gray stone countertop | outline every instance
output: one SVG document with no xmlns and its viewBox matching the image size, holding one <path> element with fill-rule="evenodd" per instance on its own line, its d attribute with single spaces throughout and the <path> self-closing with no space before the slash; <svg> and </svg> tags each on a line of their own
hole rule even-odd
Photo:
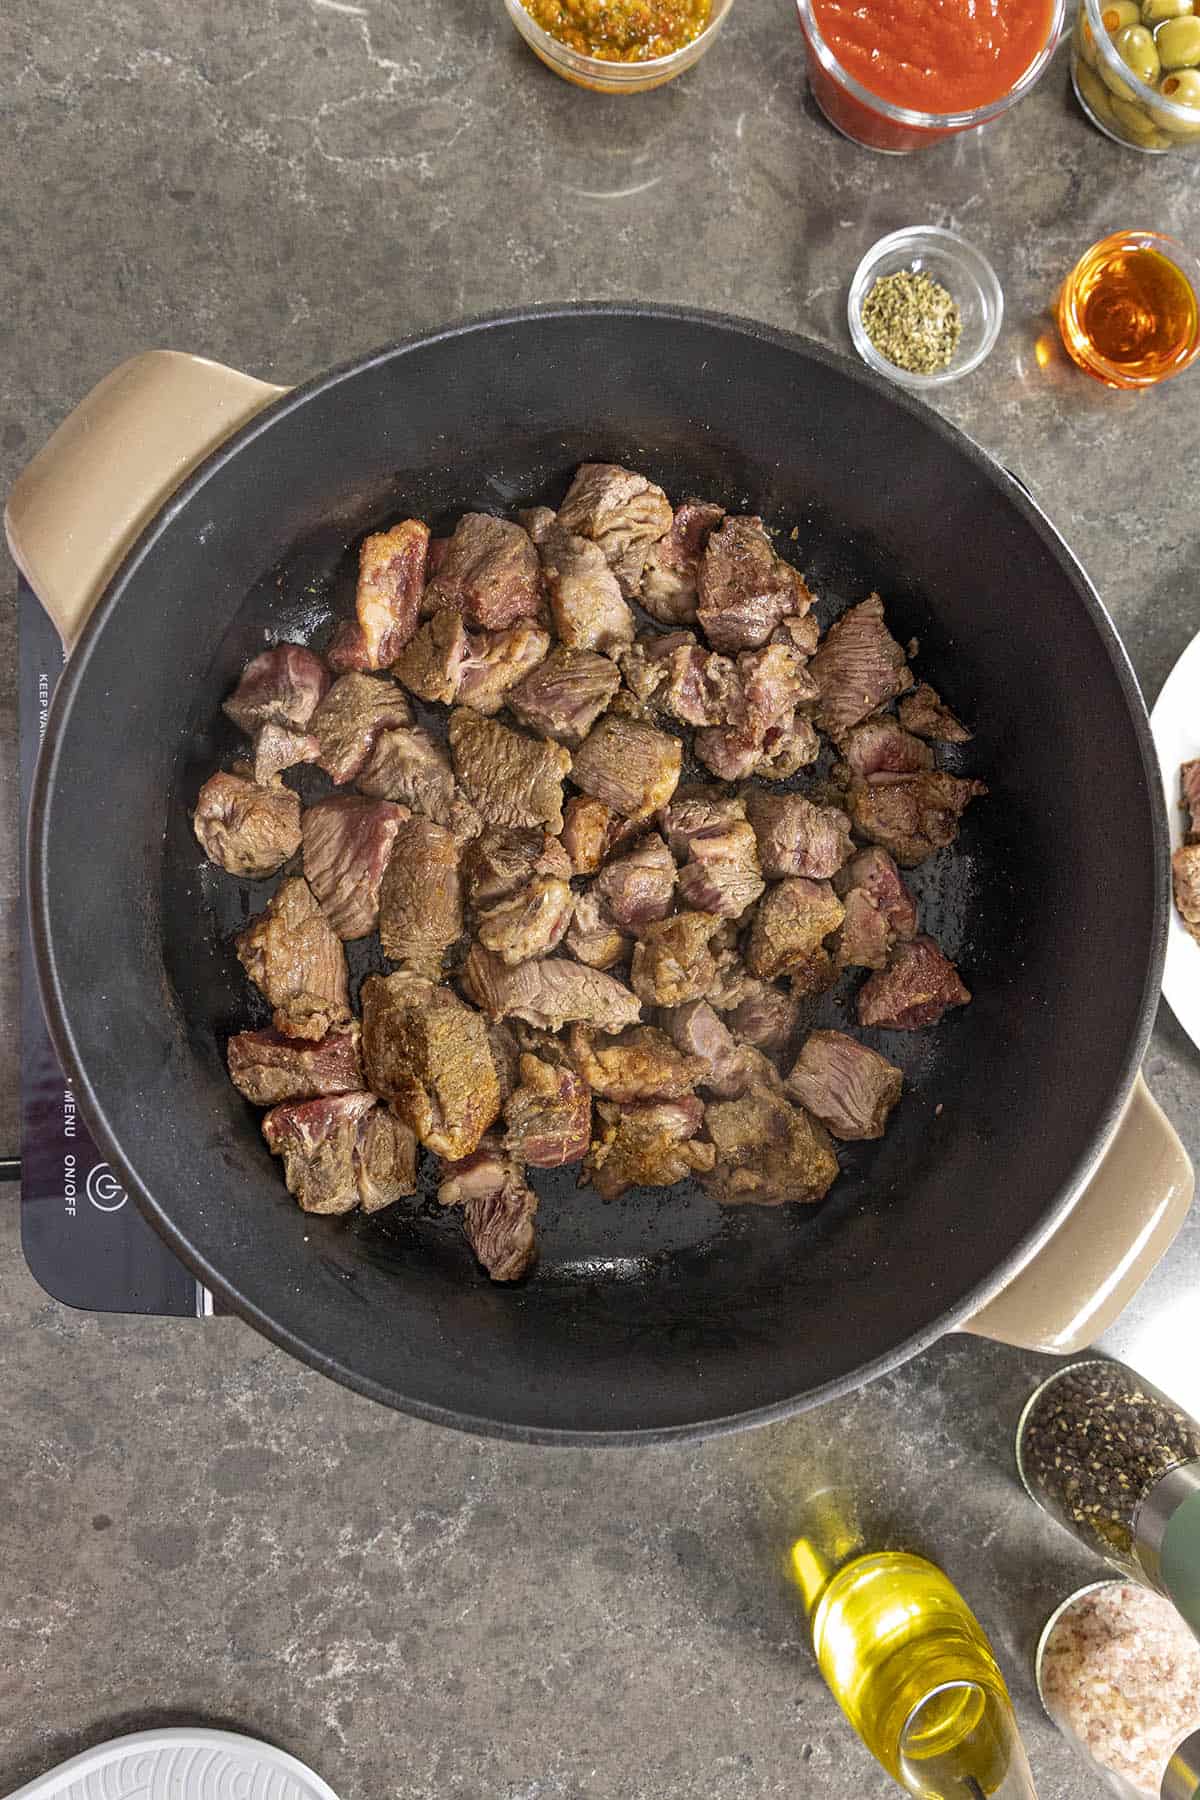
<svg viewBox="0 0 1200 1800">
<path fill-rule="evenodd" d="M 1044 1800 L 1082 1800 L 1097 1790 L 1040 1714 L 1029 1673 L 1036 1634 L 1050 1606 L 1098 1567 L 1034 1509 L 1014 1483 L 1011 1430 L 1043 1360 L 956 1337 L 850 1400 L 784 1425 L 695 1447 L 633 1453 L 538 1451 L 477 1441 L 393 1416 L 303 1370 L 231 1319 L 193 1325 L 77 1315 L 45 1299 L 23 1269 L 12 1189 L 0 1192 L 0 1353 L 2 1357 L 0 1790 L 113 1731 L 175 1719 L 231 1724 L 276 1739 L 316 1765 L 346 1800 L 650 1800 L 881 1796 L 895 1791 L 846 1728 L 817 1676 L 780 1562 L 812 1493 L 831 1484 L 852 1487 L 873 1540 L 922 1548 L 944 1564 L 976 1605 L 1010 1674 Z M 844 292 L 859 255 L 881 232 L 916 220 L 961 226 L 994 260 L 1007 296 L 1006 326 L 991 361 L 939 404 L 1028 483 L 1077 550 L 1111 608 L 1150 699 L 1200 623 L 1200 519 L 1195 506 L 1200 374 L 1141 398 L 1115 396 L 1075 373 L 1054 348 L 1047 308 L 1060 278 L 1091 240 L 1126 224 L 1196 232 L 1196 164 L 1123 152 L 1088 127 L 1070 96 L 1064 51 L 1032 98 L 992 128 L 907 159 L 882 159 L 843 143 L 814 113 L 790 0 L 740 0 L 709 58 L 674 86 L 633 100 L 593 97 L 560 84 L 521 47 L 496 0 L 222 0 L 186 8 L 158 0 L 10 0 L 0 13 L 0 291 L 0 476 L 4 487 L 72 405 L 121 358 L 151 345 L 189 349 L 286 382 L 408 331 L 516 303 L 580 297 L 682 301 L 747 314 L 845 348 Z M 1 1151 L 16 1149 L 15 954 L 18 902 L 12 579 L 0 615 Z M 1183 1328 L 1200 1258 L 1196 1218 L 1110 1340 L 1196 1407 L 1200 1380 Z M 1148 1078 L 1195 1155 L 1200 1149 L 1200 1063 L 1164 1008 L 1148 1060 Z"/>
</svg>

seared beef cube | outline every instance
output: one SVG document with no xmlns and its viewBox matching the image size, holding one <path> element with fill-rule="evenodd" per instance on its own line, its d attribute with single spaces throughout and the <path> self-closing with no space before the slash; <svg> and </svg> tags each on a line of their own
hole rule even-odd
<svg viewBox="0 0 1200 1800">
<path fill-rule="evenodd" d="M 971 998 L 953 963 L 946 958 L 932 938 L 923 935 L 896 946 L 887 967 L 871 975 L 857 993 L 857 1012 L 860 1025 L 895 1030 L 913 1030 L 936 1024 L 948 1008 L 968 1004 Z"/>
<path fill-rule="evenodd" d="M 586 795 L 572 795 L 564 807 L 564 822 L 561 838 L 571 863 L 572 872 L 577 875 L 589 875 L 599 870 L 607 853 L 614 825 L 622 823 L 619 816 L 602 802 Z"/>
<path fill-rule="evenodd" d="M 512 701 L 512 690 L 542 664 L 550 649 L 550 635 L 538 626 L 523 622 L 504 630 L 468 635 L 467 654 L 462 666 L 457 695 L 458 703 L 490 716 Z"/>
<path fill-rule="evenodd" d="M 223 711 L 249 737 L 271 724 L 303 733 L 331 683 L 322 659 L 306 647 L 284 642 L 260 654 L 248 664 L 234 693 L 225 701 Z"/>
<path fill-rule="evenodd" d="M 776 1088 L 781 1085 L 779 1074 L 765 1056 L 751 1045 L 737 1043 L 724 1022 L 707 1001 L 696 1001 L 674 1009 L 664 1010 L 662 1018 L 678 1048 L 703 1063 L 703 1070 L 694 1083 L 721 1098 L 736 1098 L 753 1085 L 763 1084 Z"/>
<path fill-rule="evenodd" d="M 852 782 L 846 795 L 854 828 L 863 836 L 885 847 L 903 867 L 915 866 L 937 850 L 951 845 L 957 836 L 962 813 L 972 799 L 988 793 L 984 782 L 959 778 L 940 770 L 908 775 L 879 775 Z"/>
<path fill-rule="evenodd" d="M 412 718 L 410 707 L 401 689 L 390 678 L 350 672 L 337 679 L 312 717 L 310 729 L 321 745 L 320 765 L 339 786 L 354 779 L 364 767 L 382 730 L 410 725 Z"/>
<path fill-rule="evenodd" d="M 710 945 L 720 921 L 709 913 L 683 912 L 643 928 L 642 940 L 635 946 L 631 971 L 631 985 L 640 999 L 651 1005 L 675 1006 L 706 997 L 716 975 L 717 964 Z"/>
<path fill-rule="evenodd" d="M 345 796 L 322 800 L 302 815 L 304 875 L 337 935 L 347 940 L 363 937 L 377 929 L 380 887 L 400 825 L 410 816 L 406 808 L 390 802 Z"/>
<path fill-rule="evenodd" d="M 321 1214 L 344 1214 L 359 1206 L 360 1197 L 354 1154 L 361 1120 L 377 1105 L 375 1095 L 364 1092 L 277 1106 L 263 1117 L 262 1131 L 270 1151 L 283 1158 L 286 1185 L 304 1211 Z"/>
<path fill-rule="evenodd" d="M 801 1002 L 816 998 L 835 984 L 839 971 L 839 966 L 829 950 L 822 946 L 800 958 L 788 971 L 792 995 Z"/>
<path fill-rule="evenodd" d="M 575 899 L 568 881 L 558 876 L 542 874 L 534 876 L 508 897 L 498 901 L 478 915 L 477 935 L 481 945 L 510 965 L 515 965 L 547 954 L 561 942 L 571 922 Z"/>
<path fill-rule="evenodd" d="M 750 1204 L 775 1206 L 792 1202 L 813 1203 L 823 1199 L 840 1171 L 828 1134 L 807 1113 L 764 1087 L 755 1087 L 739 1099 L 709 1104 L 704 1122 L 717 1156 L 709 1184 L 713 1196 L 723 1205 Z"/>
<path fill-rule="evenodd" d="M 902 880 L 893 857 L 881 847 L 873 846 L 857 852 L 837 874 L 834 880 L 835 891 L 845 899 L 856 888 L 864 889 L 879 909 L 896 937 L 907 940 L 915 936 L 918 921 L 915 901 Z"/>
<path fill-rule="evenodd" d="M 885 916 L 868 890 L 864 888 L 852 888 L 844 896 L 845 915 L 837 938 L 835 958 L 837 968 L 856 967 L 879 969 L 885 967 L 894 939 L 894 934 Z"/>
<path fill-rule="evenodd" d="M 759 861 L 764 875 L 772 879 L 793 876 L 823 879 L 833 876 L 852 853 L 849 818 L 837 808 L 817 805 L 799 793 L 775 794 L 752 788 L 744 796 L 747 816 L 756 834 Z"/>
<path fill-rule="evenodd" d="M 783 880 L 768 888 L 755 913 L 746 953 L 746 963 L 751 973 L 767 980 L 799 969 L 841 923 L 845 910 L 828 882 L 796 877 Z"/>
<path fill-rule="evenodd" d="M 667 1034 L 653 1026 L 633 1026 L 615 1037 L 602 1035 L 588 1026 L 573 1025 L 570 1037 L 570 1053 L 574 1064 L 597 1097 L 620 1103 L 673 1099 L 690 1093 L 707 1071 L 706 1059 L 682 1052 Z"/>
<path fill-rule="evenodd" d="M 508 693 L 508 705 L 520 724 L 544 737 L 555 739 L 573 748 L 579 745 L 611 701 L 620 684 L 620 673 L 608 657 L 589 650 L 561 648 L 555 650 Z"/>
<path fill-rule="evenodd" d="M 820 754 L 820 739 L 810 720 L 798 709 L 791 719 L 769 729 L 764 735 L 764 745 L 748 773 L 764 781 L 777 782 L 788 780 L 802 768 L 816 761 Z"/>
<path fill-rule="evenodd" d="M 585 1080 L 566 1062 L 553 1062 L 525 1052 L 520 1056 L 519 1083 L 505 1104 L 505 1147 L 520 1164 L 552 1169 L 582 1160 L 588 1149 L 591 1133 L 591 1095 Z"/>
<path fill-rule="evenodd" d="M 696 618 L 698 570 L 700 559 L 711 535 L 724 516 L 722 507 L 690 498 L 676 509 L 670 530 L 650 548 L 642 574 L 640 601 L 644 609 L 659 622 L 670 625 L 691 624 Z"/>
<path fill-rule="evenodd" d="M 1172 858 L 1172 871 L 1174 902 L 1184 927 L 1195 940 L 1200 943 L 1200 844 L 1185 844 L 1174 851 Z"/>
<path fill-rule="evenodd" d="M 816 651 L 820 638 L 819 624 L 812 612 L 804 615 L 793 615 L 783 619 L 772 635 L 770 642 L 788 645 L 805 658 L 810 658 Z"/>
<path fill-rule="evenodd" d="M 595 725 L 575 755 L 570 774 L 576 786 L 628 818 L 644 818 L 669 802 L 679 781 L 682 753 L 680 741 L 636 720 L 622 719 L 610 713 Z"/>
<path fill-rule="evenodd" d="M 725 1021 L 735 1038 L 766 1052 L 781 1051 L 788 1045 L 795 1034 L 799 1020 L 799 1009 L 795 996 L 774 985 L 752 978 L 747 980 L 736 1004 L 727 1012 Z"/>
<path fill-rule="evenodd" d="M 638 640 L 621 658 L 622 671 L 632 693 L 657 712 L 664 713 L 683 724 L 695 727 L 723 725 L 740 705 L 740 687 L 736 665 L 729 659 L 703 647 L 690 632 L 676 632 L 665 636 Z"/>
<path fill-rule="evenodd" d="M 453 767 L 462 787 L 487 824 L 533 827 L 541 824 L 556 835 L 562 828 L 562 781 L 572 769 L 570 753 L 557 744 L 533 740 L 462 707 L 450 715 L 449 738 Z"/>
<path fill-rule="evenodd" d="M 537 876 L 550 876 L 569 883 L 571 871 L 565 852 L 557 839 L 539 829 L 489 826 L 485 828 L 466 850 L 463 861 L 463 873 L 467 897 L 473 908 L 482 911 L 515 896 Z"/>
<path fill-rule="evenodd" d="M 714 649 L 729 653 L 763 646 L 784 618 L 807 613 L 813 598 L 798 572 L 777 555 L 759 519 L 751 516 L 729 516 L 710 537 L 699 568 L 697 617 Z"/>
<path fill-rule="evenodd" d="M 477 944 L 468 953 L 462 979 L 469 997 L 492 1019 L 511 1017 L 554 1032 L 570 1021 L 590 1023 L 614 1033 L 641 1018 L 641 1005 L 627 987 L 607 974 L 560 957 L 549 957 L 510 967 Z"/>
<path fill-rule="evenodd" d="M 943 742 L 960 744 L 970 741 L 973 735 L 944 703 L 936 691 L 928 683 L 920 683 L 911 694 L 902 699 L 899 706 L 900 721 L 904 728 L 917 736 Z"/>
<path fill-rule="evenodd" d="M 743 799 L 712 786 L 690 785 L 679 788 L 668 806 L 661 811 L 659 823 L 673 855 L 681 863 L 687 860 L 693 838 L 702 833 L 728 826 L 747 818 Z"/>
<path fill-rule="evenodd" d="M 541 607 L 541 584 L 537 550 L 525 530 L 514 522 L 480 513 L 467 513 L 461 518 L 443 554 L 438 571 L 426 590 L 424 608 L 427 613 L 448 609 L 458 613 L 466 624 L 477 628 L 504 629 L 523 619 L 536 619 Z"/>
<path fill-rule="evenodd" d="M 865 778 L 879 773 L 912 774 L 934 767 L 933 753 L 928 745 L 906 730 L 897 719 L 884 714 L 867 719 L 844 734 L 839 743 L 844 767 L 853 775 Z"/>
<path fill-rule="evenodd" d="M 787 1091 L 837 1138 L 848 1141 L 882 1138 L 891 1111 L 901 1097 L 903 1082 L 901 1070 L 858 1041 L 839 1031 L 817 1030 L 809 1035 L 787 1080 Z"/>
<path fill-rule="evenodd" d="M 610 919 L 623 931 L 638 937 L 647 925 L 668 915 L 671 909 L 676 878 L 675 863 L 666 845 L 657 833 L 650 833 L 627 852 L 609 862 L 596 879 L 595 888 Z"/>
<path fill-rule="evenodd" d="M 613 654 L 635 637 L 634 617 L 623 597 L 620 585 L 598 546 L 557 526 L 544 537 L 539 550 L 555 633 L 564 647 Z"/>
<path fill-rule="evenodd" d="M 506 1103 L 519 1083 L 519 1063 L 522 1049 L 512 1028 L 503 1021 L 487 1021 L 486 1026 L 488 1040 L 499 1083 L 502 1105 Z"/>
<path fill-rule="evenodd" d="M 804 659 L 794 650 L 778 643 L 738 655 L 736 676 L 725 724 L 696 733 L 696 756 L 724 780 L 740 780 L 756 773 L 773 780 L 784 779 L 820 752 L 814 730 L 796 709 L 815 698 L 815 688 L 804 666 Z"/>
<path fill-rule="evenodd" d="M 822 694 L 815 715 L 817 726 L 837 740 L 853 727 L 914 684 L 902 647 L 892 638 L 885 625 L 883 604 L 877 593 L 847 611 L 829 628 L 808 667 Z"/>
<path fill-rule="evenodd" d="M 208 858 L 234 876 L 256 878 L 274 874 L 300 847 L 301 813 L 299 796 L 277 779 L 263 785 L 232 774 L 219 772 L 211 777 L 200 790 L 193 818 L 194 833 Z"/>
<path fill-rule="evenodd" d="M 621 592 L 628 599 L 639 593 L 643 569 L 652 546 L 672 528 L 674 514 L 663 490 L 643 476 L 616 464 L 584 464 L 579 468 L 557 515 L 560 528 L 598 545 L 619 583 Z"/>
<path fill-rule="evenodd" d="M 436 981 L 441 978 L 446 951 L 463 935 L 464 925 L 458 846 L 450 831 L 424 818 L 408 818 L 399 826 L 379 892 L 379 933 L 384 956 L 410 972 Z"/>
<path fill-rule="evenodd" d="M 1182 763 L 1180 770 L 1181 804 L 1185 813 L 1185 843 L 1190 844 L 1200 836 L 1200 758 Z"/>
<path fill-rule="evenodd" d="M 601 1102 L 597 1105 L 598 1129 L 584 1171 L 603 1201 L 615 1200 L 631 1188 L 668 1187 L 695 1174 L 711 1171 L 714 1153 L 711 1144 L 694 1140 L 705 1115 L 702 1102 L 693 1094 L 673 1100 L 632 1106 Z"/>
<path fill-rule="evenodd" d="M 534 1221 L 539 1199 L 523 1179 L 519 1167 L 494 1138 L 488 1138 L 471 1157 L 448 1164 L 437 1194 L 442 1206 L 462 1206 L 465 1234 L 477 1258 L 493 1281 L 516 1281 L 526 1274 L 536 1258 Z"/>
<path fill-rule="evenodd" d="M 425 1147 L 451 1160 L 471 1154 L 500 1111 L 500 1090 L 484 1020 L 446 987 L 402 973 L 368 977 L 362 988 L 364 1066 L 373 1091 L 392 1103 L 397 1114 Z"/>
<path fill-rule="evenodd" d="M 478 835 L 481 824 L 478 814 L 456 785 L 449 762 L 428 732 L 417 726 L 380 733 L 372 755 L 356 781 L 361 793 L 402 803 L 433 822 L 450 830 L 460 844 Z"/>
<path fill-rule="evenodd" d="M 763 893 L 765 884 L 761 876 L 755 834 L 751 825 L 743 820 L 695 834 L 690 841 L 690 861 L 679 871 L 678 884 L 681 897 L 690 909 L 733 919 L 740 919 Z"/>
<path fill-rule="evenodd" d="M 470 652 L 470 641 L 459 614 L 450 609 L 439 613 L 416 633 L 393 667 L 394 676 L 411 692 L 431 703 L 452 704 L 457 699 Z"/>
<path fill-rule="evenodd" d="M 736 662 L 746 725 L 761 741 L 770 729 L 789 720 L 798 706 L 807 706 L 819 699 L 819 691 L 806 666 L 806 660 L 793 646 L 770 642 L 764 647 L 739 653 Z"/>
<path fill-rule="evenodd" d="M 416 1190 L 417 1160 L 417 1140 L 411 1129 L 396 1116 L 389 1106 L 376 1105 L 361 1119 L 353 1154 L 355 1174 L 362 1211 L 369 1213 L 381 1210 Z"/>
<path fill-rule="evenodd" d="M 566 934 L 565 945 L 572 956 L 585 965 L 600 970 L 610 969 L 625 958 L 631 948 L 631 943 L 603 913 L 598 896 L 593 891 L 577 896 L 571 921 Z"/>
<path fill-rule="evenodd" d="M 275 776 L 298 764 L 317 762 L 321 753 L 320 742 L 316 737 L 285 726 L 269 724 L 258 730 L 254 745 L 253 776 L 256 784 L 269 785 Z"/>
<path fill-rule="evenodd" d="M 362 1091 L 365 1085 L 359 1052 L 359 1034 L 357 1026 L 328 1032 L 321 1040 L 292 1039 L 274 1029 L 241 1032 L 228 1039 L 227 1062 L 231 1080 L 240 1093 L 255 1105 L 272 1106 L 280 1103 Z"/>
<path fill-rule="evenodd" d="M 236 951 L 246 973 L 274 1010 L 274 1028 L 291 1038 L 322 1039 L 332 1030 L 346 1023 L 350 1016 L 346 959 L 343 946 L 304 880 L 298 877 L 284 881 L 265 909 L 236 940 Z"/>
<path fill-rule="evenodd" d="M 353 672 L 370 672 L 372 665 L 366 638 L 360 623 L 356 619 L 340 621 L 324 651 L 325 662 L 336 676 Z"/>
<path fill-rule="evenodd" d="M 368 668 L 381 669 L 392 664 L 416 632 L 424 589 L 430 532 L 426 524 L 408 518 L 385 532 L 367 536 L 361 545 L 356 596 L 356 612 Z"/>
<path fill-rule="evenodd" d="M 554 509 L 546 506 L 537 506 L 517 512 L 517 520 L 536 545 L 540 545 L 549 531 L 555 526 L 557 517 Z"/>
</svg>

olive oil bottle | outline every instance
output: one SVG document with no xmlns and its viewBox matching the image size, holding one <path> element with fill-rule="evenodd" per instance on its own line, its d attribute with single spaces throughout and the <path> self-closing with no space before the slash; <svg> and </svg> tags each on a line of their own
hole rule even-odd
<svg viewBox="0 0 1200 1800">
<path fill-rule="evenodd" d="M 814 1647 L 820 1669 L 850 1723 L 881 1764 L 908 1793 L 922 1800 L 1037 1800 L 1003 1677 L 982 1627 L 943 1572 L 920 1556 L 895 1551 L 859 1554 L 832 1573 L 810 1541 L 800 1539 L 792 1550 L 793 1569 L 809 1612 Z"/>
</svg>

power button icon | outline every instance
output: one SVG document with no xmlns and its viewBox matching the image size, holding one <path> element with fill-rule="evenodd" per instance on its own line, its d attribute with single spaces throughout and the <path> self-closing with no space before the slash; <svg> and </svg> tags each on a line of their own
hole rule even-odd
<svg viewBox="0 0 1200 1800">
<path fill-rule="evenodd" d="M 90 1170 L 85 1183 L 88 1200 L 98 1211 L 110 1213 L 119 1210 L 128 1201 L 126 1192 L 116 1179 L 107 1163 L 99 1163 Z"/>
</svg>

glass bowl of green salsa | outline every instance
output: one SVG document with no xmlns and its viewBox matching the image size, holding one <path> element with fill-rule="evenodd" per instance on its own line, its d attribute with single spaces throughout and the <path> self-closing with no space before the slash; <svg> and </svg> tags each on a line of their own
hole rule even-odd
<svg viewBox="0 0 1200 1800">
<path fill-rule="evenodd" d="M 604 93 L 639 93 L 661 86 L 694 65 L 705 53 L 731 9 L 734 0 L 504 0 L 511 23 L 536 55 L 554 72 L 574 84 Z"/>
</svg>

